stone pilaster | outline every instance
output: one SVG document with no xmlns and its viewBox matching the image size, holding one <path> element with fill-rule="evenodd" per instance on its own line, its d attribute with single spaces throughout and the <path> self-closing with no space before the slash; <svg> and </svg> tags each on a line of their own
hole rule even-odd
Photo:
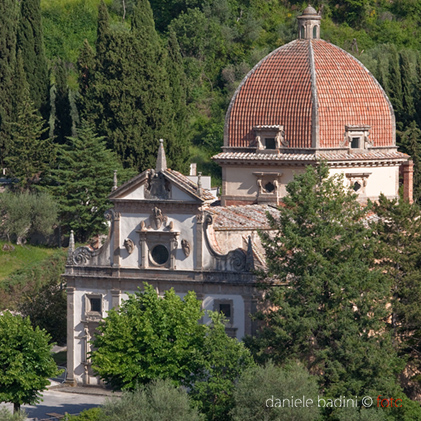
<svg viewBox="0 0 421 421">
<path fill-rule="evenodd" d="M 118 267 L 120 266 L 120 216 L 121 216 L 120 212 L 115 212 L 113 224 L 113 266 Z"/>
<path fill-rule="evenodd" d="M 74 297 L 75 287 L 67 287 L 67 374 L 66 383 L 75 386 L 76 382 L 74 375 L 74 349 L 75 345 L 74 328 Z"/>
</svg>

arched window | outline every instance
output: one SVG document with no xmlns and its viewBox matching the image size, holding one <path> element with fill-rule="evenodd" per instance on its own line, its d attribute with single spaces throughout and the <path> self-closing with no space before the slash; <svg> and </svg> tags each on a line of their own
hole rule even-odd
<svg viewBox="0 0 421 421">
<path fill-rule="evenodd" d="M 317 26 L 314 26 L 313 29 L 313 39 L 317 39 Z"/>
</svg>

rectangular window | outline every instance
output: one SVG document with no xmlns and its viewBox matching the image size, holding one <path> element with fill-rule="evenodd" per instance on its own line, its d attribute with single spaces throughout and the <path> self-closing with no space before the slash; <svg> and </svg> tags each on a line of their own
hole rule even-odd
<svg viewBox="0 0 421 421">
<path fill-rule="evenodd" d="M 358 137 L 353 137 L 351 141 L 351 148 L 354 149 L 359 149 L 360 147 L 360 138 Z"/>
<path fill-rule="evenodd" d="M 90 307 L 89 311 L 92 312 L 96 312 L 100 313 L 102 312 L 101 305 L 101 298 L 99 298 L 89 297 L 89 303 Z"/>
<path fill-rule="evenodd" d="M 276 149 L 276 145 L 275 138 L 265 138 L 265 148 L 268 149 Z"/>
<path fill-rule="evenodd" d="M 219 304 L 219 312 L 224 314 L 227 319 L 230 320 L 231 316 L 231 305 L 229 304 Z"/>
</svg>

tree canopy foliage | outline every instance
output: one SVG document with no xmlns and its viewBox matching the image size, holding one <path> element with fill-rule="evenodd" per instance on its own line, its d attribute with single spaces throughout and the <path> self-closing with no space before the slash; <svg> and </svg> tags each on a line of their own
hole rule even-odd
<svg viewBox="0 0 421 421">
<path fill-rule="evenodd" d="M 58 370 L 51 354 L 51 347 L 48 334 L 37 327 L 34 329 L 31 324 L 29 318 L 23 318 L 19 315 L 14 316 L 6 310 L 0 317 L 0 364 L 2 368 L 0 372 L 0 401 L 13 403 L 16 411 L 23 404 L 34 404 L 40 401 L 40 392 L 44 390 L 49 383 L 48 378 L 54 376 Z"/>
<path fill-rule="evenodd" d="M 93 342 L 94 350 L 91 356 L 93 367 L 100 376 L 114 388 L 135 389 L 137 384 L 146 384 L 155 379 L 170 379 L 174 384 L 186 386 L 191 397 L 209 420 L 220 420 L 226 418 L 233 405 L 232 396 L 235 384 L 243 371 L 254 365 L 250 352 L 237 340 L 227 336 L 221 315 L 215 313 L 211 315 L 213 323 L 209 326 L 198 323 L 202 317 L 201 302 L 197 300 L 194 292 L 189 292 L 181 299 L 173 289 L 166 291 L 161 298 L 151 285 L 145 284 L 145 290 L 129 296 L 118 310 L 112 309 L 98 328 L 100 335 L 96 336 Z"/>
<path fill-rule="evenodd" d="M 261 273 L 264 298 L 267 308 L 259 315 L 266 324 L 258 340 L 261 352 L 256 355 L 262 359 L 270 358 L 279 363 L 292 359 L 302 361 L 312 373 L 320 373 L 320 384 L 328 396 L 362 396 L 369 393 L 395 393 L 399 390 L 395 376 L 403 367 L 392 344 L 390 332 L 384 328 L 391 285 L 390 279 L 375 267 L 376 257 L 375 253 L 377 240 L 373 235 L 373 231 L 365 225 L 364 220 L 370 208 L 360 206 L 354 193 L 344 187 L 344 181 L 338 176 L 328 177 L 328 167 L 322 164 L 315 168 L 309 166 L 305 173 L 298 175 L 287 187 L 288 194 L 284 199 L 285 206 L 280 208 L 279 218 L 268 216 L 273 233 L 262 233 L 262 240 L 266 256 L 267 270 Z"/>
</svg>

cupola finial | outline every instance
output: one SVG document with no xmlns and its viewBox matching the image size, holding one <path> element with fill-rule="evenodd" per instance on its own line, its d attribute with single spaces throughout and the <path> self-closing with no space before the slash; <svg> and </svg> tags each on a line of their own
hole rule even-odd
<svg viewBox="0 0 421 421">
<path fill-rule="evenodd" d="M 298 17 L 298 39 L 320 39 L 320 25 L 321 17 L 313 7 L 309 4 L 307 8 L 304 10 L 302 15 Z"/>
<path fill-rule="evenodd" d="M 162 172 L 166 170 L 167 169 L 167 165 L 164 147 L 163 144 L 163 139 L 160 139 L 159 141 L 160 143 L 157 157 L 156 168 L 156 172 Z"/>
</svg>

